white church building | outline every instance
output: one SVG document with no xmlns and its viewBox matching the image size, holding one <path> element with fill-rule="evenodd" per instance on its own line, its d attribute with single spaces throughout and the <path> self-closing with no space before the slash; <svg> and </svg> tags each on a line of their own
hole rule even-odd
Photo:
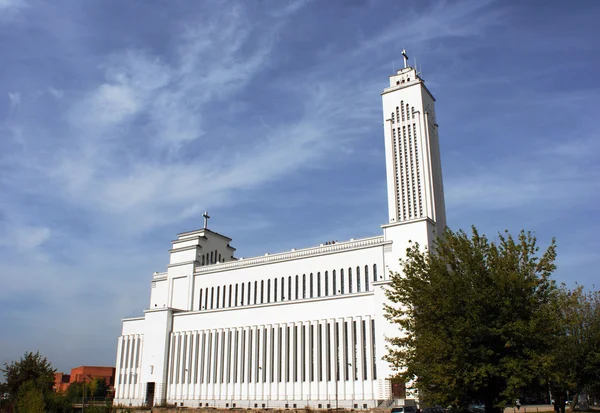
<svg viewBox="0 0 600 413">
<path fill-rule="evenodd" d="M 386 353 L 385 336 L 397 336 L 401 332 L 384 318 L 385 287 L 389 284 L 390 271 L 400 271 L 398 259 L 403 257 L 410 240 L 428 247 L 445 227 L 445 211 L 438 134 L 433 97 L 414 68 L 407 66 L 405 57 L 405 67 L 389 77 L 389 86 L 382 91 L 389 222 L 383 225 L 381 235 L 249 258 L 235 258 L 230 238 L 208 229 L 206 213 L 204 228 L 178 234 L 172 245 L 166 271 L 152 274 L 149 306 L 142 317 L 124 319 L 118 341 L 114 403 L 129 406 L 168 404 L 191 407 L 208 406 L 228 408 L 332 408 L 339 407 L 363 409 L 389 405 L 405 397 L 402 385 L 392 385 L 389 378 L 394 372 L 382 358 Z"/>
</svg>

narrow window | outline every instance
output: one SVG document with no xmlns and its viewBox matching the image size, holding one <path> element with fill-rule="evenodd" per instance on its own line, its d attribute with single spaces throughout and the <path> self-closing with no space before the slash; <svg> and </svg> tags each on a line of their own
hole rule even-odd
<svg viewBox="0 0 600 413">
<path fill-rule="evenodd" d="M 205 290 L 205 298 L 204 309 L 208 309 L 208 296 L 209 298 L 208 286 Z"/>
<path fill-rule="evenodd" d="M 216 306 L 217 310 L 219 308 L 220 296 L 220 288 L 218 285 L 217 289 L 216 300 Z"/>
<path fill-rule="evenodd" d="M 318 328 L 317 338 L 318 360 L 318 379 L 319 381 L 323 381 L 323 353 L 322 328 L 322 324 L 319 324 L 317 328 Z"/>
<path fill-rule="evenodd" d="M 270 278 L 267 282 L 267 303 L 270 303 L 271 289 L 271 282 Z"/>
<path fill-rule="evenodd" d="M 221 262 L 221 255 L 219 252 L 218 257 L 218 262 Z"/>
<path fill-rule="evenodd" d="M 201 288 L 199 291 L 199 306 L 198 310 L 201 310 L 202 308 L 202 300 L 203 296 L 202 298 L 203 291 Z"/>
<path fill-rule="evenodd" d="M 328 271 L 325 271 L 324 278 L 325 276 L 324 284 L 325 282 L 324 289 L 325 296 L 328 296 L 329 294 L 329 286 Z"/>
<path fill-rule="evenodd" d="M 231 307 L 232 305 L 232 286 L 230 283 L 228 293 L 228 307 Z M 236 294 L 237 296 L 237 291 Z"/>
<path fill-rule="evenodd" d="M 258 285 L 257 281 L 255 281 L 254 286 L 254 304 L 257 304 L 257 297 Z"/>
<path fill-rule="evenodd" d="M 364 267 L 365 273 L 364 275 L 365 279 L 365 291 L 369 291 L 369 278 L 368 269 L 368 265 L 365 265 L 365 269 Z"/>
<path fill-rule="evenodd" d="M 306 274 L 303 274 L 302 279 L 302 298 L 306 298 Z"/>
<path fill-rule="evenodd" d="M 348 271 L 348 292 L 351 293 L 353 292 L 352 275 L 352 268 L 349 268 Z"/>
<path fill-rule="evenodd" d="M 247 305 L 250 305 L 251 303 L 251 282 L 248 282 L 247 295 Z"/>
<path fill-rule="evenodd" d="M 201 265 L 204 266 L 205 264 L 205 257 L 206 256 L 202 255 Z"/>
<path fill-rule="evenodd" d="M 213 305 L 214 293 L 214 287 L 211 287 L 211 294 L 210 309 L 213 309 Z"/>
<path fill-rule="evenodd" d="M 223 291 L 222 304 L 222 308 L 225 308 L 226 304 L 226 286 L 223 286 Z"/>
<path fill-rule="evenodd" d="M 314 347 L 314 325 L 311 324 L 309 327 L 309 349 L 310 365 L 309 378 L 311 382 L 314 381 L 314 364 L 315 360 Z"/>
<path fill-rule="evenodd" d="M 213 263 L 213 253 L 211 250 L 210 255 L 210 263 Z"/>
<path fill-rule="evenodd" d="M 327 323 L 325 327 L 326 329 L 326 347 L 327 353 L 326 351 L 327 369 L 327 381 L 331 381 L 332 379 L 331 368 L 332 370 L 331 361 L 331 338 L 330 323 Z"/>
<path fill-rule="evenodd" d="M 373 264 L 373 281 L 377 282 L 377 265 L 375 264 Z"/>
<path fill-rule="evenodd" d="M 367 374 L 368 374 L 367 363 L 367 353 L 366 332 L 366 321 L 362 319 L 361 325 L 362 323 L 361 330 L 362 335 L 361 346 L 362 350 L 363 376 L 363 380 L 367 380 L 368 379 Z"/>
<path fill-rule="evenodd" d="M 375 320 L 371 320 L 371 330 L 372 344 L 371 342 L 373 358 L 372 359 L 372 379 L 377 381 L 376 361 L 377 360 L 375 350 L 376 350 L 375 335 Z"/>
<path fill-rule="evenodd" d="M 245 283 L 243 283 L 241 284 L 240 299 L 240 306 L 243 306 L 244 298 L 244 291 Z"/>
<path fill-rule="evenodd" d="M 238 301 L 238 284 L 236 284 L 235 289 L 235 293 L 234 306 L 237 307 L 239 302 Z M 243 285 L 242 286 L 243 288 Z"/>
<path fill-rule="evenodd" d="M 297 300 L 299 296 L 299 277 L 300 276 L 296 275 L 295 280 L 295 299 Z"/>
<path fill-rule="evenodd" d="M 281 301 L 284 301 L 285 298 L 284 293 L 285 288 L 284 287 L 284 277 L 281 277 L 281 287 L 280 285 L 281 293 Z"/>
<path fill-rule="evenodd" d="M 292 300 L 292 278 L 290 275 L 288 278 L 288 300 Z"/>
<path fill-rule="evenodd" d="M 242 330 L 241 349 L 240 371 L 241 384 L 245 382 L 245 377 L 246 355 L 246 330 Z"/>
<path fill-rule="evenodd" d="M 313 283 L 313 273 L 310 273 L 310 280 L 309 278 L 310 286 L 310 298 L 313 298 L 313 290 L 314 292 Z"/>
<path fill-rule="evenodd" d="M 336 284 L 337 284 L 336 274 L 336 270 L 333 270 L 332 273 L 332 283 L 333 295 L 337 295 L 337 288 Z"/>
<path fill-rule="evenodd" d="M 321 297 L 321 275 L 319 271 L 317 274 L 317 297 Z"/>
<path fill-rule="evenodd" d="M 263 304 L 264 302 L 264 280 L 261 280 L 260 289 L 260 303 Z M 257 339 L 258 341 L 258 336 Z"/>
<path fill-rule="evenodd" d="M 343 334 L 344 356 L 344 380 L 346 381 L 350 380 L 349 369 L 350 365 L 349 358 L 349 345 L 348 341 L 349 337 L 348 326 L 348 322 L 344 322 L 343 325 L 343 330 L 344 328 Z"/>
<path fill-rule="evenodd" d="M 357 266 L 356 271 L 357 292 L 361 292 L 361 285 L 360 272 L 360 268 L 361 267 Z"/>
<path fill-rule="evenodd" d="M 276 277 L 274 280 L 274 292 L 273 296 L 274 298 L 274 302 L 277 302 L 277 284 L 278 280 Z"/>
<path fill-rule="evenodd" d="M 248 382 L 252 384 L 252 370 L 253 356 L 252 352 L 253 336 L 253 332 L 250 328 L 249 331 L 248 352 L 248 364 L 247 362 L 248 370 Z"/>
<path fill-rule="evenodd" d="M 344 282 L 344 271 L 342 268 L 340 271 L 340 293 L 343 294 L 345 293 Z"/>
<path fill-rule="evenodd" d="M 301 359 L 302 377 L 302 381 L 306 381 L 306 369 L 307 365 L 306 360 L 306 326 L 302 324 L 301 335 Z"/>
<path fill-rule="evenodd" d="M 293 346 L 293 364 L 294 378 L 294 382 L 298 382 L 298 359 L 297 355 L 298 349 L 297 343 L 298 345 L 298 328 L 295 324 L 294 328 L 294 332 L 293 337 L 294 335 Z"/>
</svg>

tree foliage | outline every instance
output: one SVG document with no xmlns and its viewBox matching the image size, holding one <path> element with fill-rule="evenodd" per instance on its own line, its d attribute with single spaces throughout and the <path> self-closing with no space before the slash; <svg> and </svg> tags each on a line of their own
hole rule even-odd
<svg viewBox="0 0 600 413">
<path fill-rule="evenodd" d="M 560 329 L 553 341 L 553 347 L 547 368 L 549 384 L 555 398 L 561 400 L 561 406 L 568 390 L 575 396 L 573 405 L 577 405 L 577 395 L 583 391 L 596 393 L 600 391 L 600 291 L 586 291 L 581 285 L 572 290 L 568 290 L 564 285 L 560 290 L 558 310 Z"/>
<path fill-rule="evenodd" d="M 430 254 L 415 243 L 407 251 L 407 258 L 402 261 L 403 274 L 393 274 L 387 296 L 391 303 L 386 309 L 386 318 L 400 327 L 401 336 L 388 339 L 390 344 L 386 359 L 397 371 L 398 378 L 411 383 L 418 389 L 422 402 L 465 407 L 472 402 L 484 402 L 487 412 L 491 412 L 517 396 L 522 389 L 539 377 L 541 366 L 547 365 L 547 355 L 557 328 L 555 312 L 558 290 L 550 277 L 555 268 L 555 241 L 540 256 L 535 237 L 523 230 L 516 239 L 507 233 L 498 235 L 498 242 L 491 242 L 473 227 L 470 237 L 463 230 L 455 233 L 448 229 L 434 246 L 435 253 Z"/>
<path fill-rule="evenodd" d="M 24 383 L 30 382 L 36 389 L 40 390 L 43 394 L 52 390 L 55 370 L 47 359 L 41 355 L 38 350 L 36 353 L 28 352 L 18 361 L 14 361 L 9 364 L 4 362 L 4 367 L 0 369 L 5 374 L 5 387 L 11 400 L 16 400 L 19 390 Z"/>
<path fill-rule="evenodd" d="M 45 408 L 44 395 L 37 385 L 34 381 L 27 381 L 20 386 L 17 397 L 17 413 L 45 413 Z"/>
</svg>

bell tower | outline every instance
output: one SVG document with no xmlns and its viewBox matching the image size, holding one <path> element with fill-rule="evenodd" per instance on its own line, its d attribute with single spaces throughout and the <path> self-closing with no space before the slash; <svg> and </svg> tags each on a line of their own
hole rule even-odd
<svg viewBox="0 0 600 413">
<path fill-rule="evenodd" d="M 389 77 L 390 85 L 382 93 L 384 122 L 389 224 L 402 224 L 424 219 L 432 221 L 436 228 L 436 234 L 441 234 L 446 224 L 441 164 L 435 109 L 435 99 L 429 91 L 415 68 L 409 66 L 407 53 L 403 50 L 404 67 Z"/>
</svg>

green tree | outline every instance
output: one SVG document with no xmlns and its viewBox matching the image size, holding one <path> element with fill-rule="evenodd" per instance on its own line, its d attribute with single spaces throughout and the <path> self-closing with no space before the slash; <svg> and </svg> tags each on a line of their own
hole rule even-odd
<svg viewBox="0 0 600 413">
<path fill-rule="evenodd" d="M 551 356 L 547 366 L 549 386 L 555 398 L 559 401 L 559 405 L 563 406 L 567 391 L 574 396 L 572 406 L 578 405 L 578 394 L 583 391 L 594 392 L 600 388 L 600 291 L 585 291 L 581 285 L 572 290 L 568 290 L 564 285 L 560 291 L 560 297 L 558 311 L 560 326 L 559 334 L 555 338 Z"/>
<path fill-rule="evenodd" d="M 4 368 L 0 369 L 4 373 L 6 382 L 5 386 L 6 390 L 9 394 L 9 399 L 13 401 L 17 398 L 21 386 L 26 382 L 30 382 L 39 390 L 44 394 L 51 391 L 53 386 L 55 370 L 47 359 L 41 355 L 39 351 L 35 353 L 27 352 L 18 362 L 4 363 Z"/>
<path fill-rule="evenodd" d="M 385 308 L 387 318 L 401 329 L 398 337 L 388 338 L 390 345 L 386 359 L 397 372 L 397 378 L 412 383 L 426 403 L 452 405 L 463 408 L 474 402 L 484 402 L 486 413 L 496 411 L 508 401 L 513 401 L 525 387 L 539 377 L 557 328 L 555 313 L 557 289 L 550 277 L 555 268 L 555 241 L 539 256 L 536 240 L 530 233 L 521 231 L 516 240 L 508 233 L 498 235 L 498 242 L 491 242 L 473 227 L 470 238 L 464 231 L 452 232 L 448 228 L 434 246 L 434 253 L 423 251 L 417 243 L 407 249 L 407 258 L 402 261 L 403 274 L 393 274 L 387 296 L 392 304 Z"/>
<path fill-rule="evenodd" d="M 34 381 L 28 381 L 20 385 L 17 397 L 17 413 L 44 413 L 45 411 L 44 395 L 42 391 Z"/>
</svg>

